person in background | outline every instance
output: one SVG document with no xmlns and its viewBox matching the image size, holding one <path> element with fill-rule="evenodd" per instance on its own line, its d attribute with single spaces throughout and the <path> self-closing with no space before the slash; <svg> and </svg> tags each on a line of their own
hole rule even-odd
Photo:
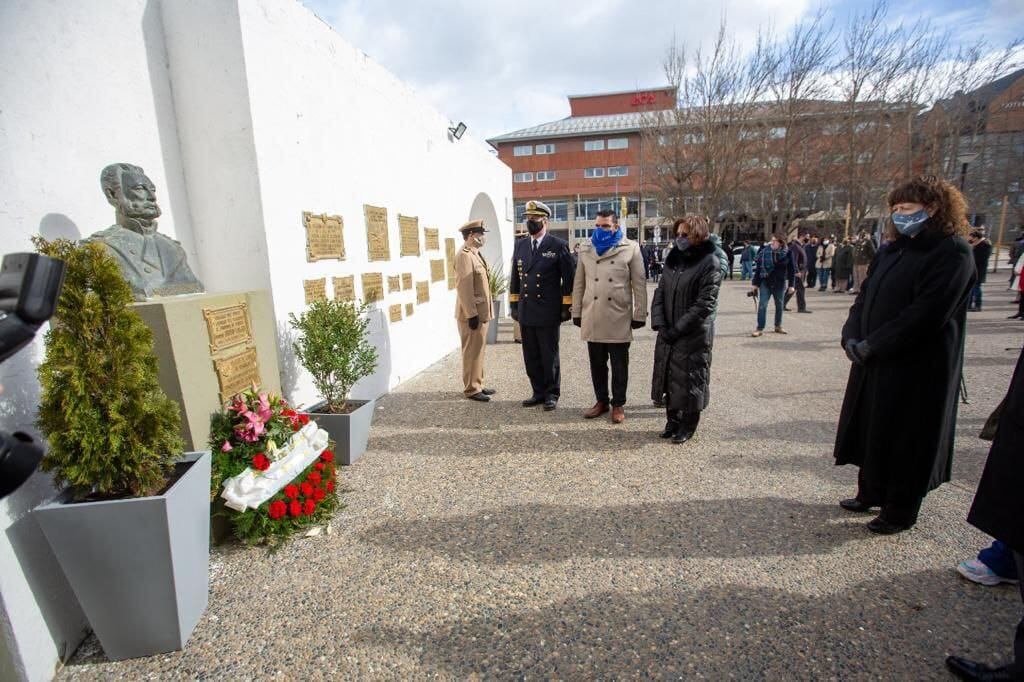
<svg viewBox="0 0 1024 682">
<path fill-rule="evenodd" d="M 784 304 L 783 299 L 786 293 L 794 293 L 795 273 L 792 259 L 789 255 L 783 236 L 777 233 L 772 238 L 767 247 L 761 249 L 756 256 L 752 285 L 760 292 L 757 313 L 757 327 L 751 336 L 756 337 L 762 336 L 765 327 L 768 302 L 770 298 L 775 301 L 774 332 L 781 334 L 787 333 L 782 326 Z"/>
<path fill-rule="evenodd" d="M 580 244 L 576 243 L 573 248 L 572 256 L 573 264 L 574 266 L 578 265 L 579 254 L 580 248 Z"/>
<path fill-rule="evenodd" d="M 961 575 L 972 582 L 986 586 L 995 586 L 1003 583 L 1018 584 L 1019 579 L 1013 550 L 1000 540 L 994 540 L 992 544 L 979 552 L 976 559 L 962 561 L 956 568 Z"/>
<path fill-rule="evenodd" d="M 807 264 L 807 279 L 804 285 L 809 288 L 814 288 L 818 282 L 817 275 L 818 249 L 820 245 L 818 237 L 807 234 L 805 236 L 804 246 Z"/>
<path fill-rule="evenodd" d="M 1018 239 L 1011 244 L 1008 257 L 1008 263 L 1010 266 L 1010 275 L 1007 290 L 1014 290 L 1015 276 L 1014 268 L 1024 253 L 1024 233 Z"/>
<path fill-rule="evenodd" d="M 1018 294 L 1017 299 L 1018 310 L 1016 314 L 1008 317 L 1008 319 L 1013 319 L 1024 320 L 1024 273 L 1021 272 L 1024 270 L 1024 258 L 1019 258 L 1013 269 L 1015 278 L 1014 282 L 1017 287 Z"/>
<path fill-rule="evenodd" d="M 833 265 L 834 274 L 836 285 L 832 292 L 836 293 L 845 293 L 849 288 L 849 283 L 853 274 L 854 262 L 854 248 L 849 237 L 845 237 L 842 243 L 837 249 Z"/>
<path fill-rule="evenodd" d="M 853 464 L 859 467 L 857 496 L 839 502 L 845 510 L 862 514 L 880 506 L 879 515 L 866 525 L 870 532 L 893 535 L 915 525 L 923 499 L 929 491 L 950 480 L 966 324 L 966 306 L 976 271 L 969 246 L 963 238 L 967 228 L 965 199 L 952 184 L 934 176 L 920 176 L 896 186 L 887 196 L 891 213 L 889 242 L 879 251 L 843 326 L 840 343 L 852 363 L 837 430 L 834 453 L 837 465 Z"/>
<path fill-rule="evenodd" d="M 754 257 L 756 253 L 756 249 L 750 244 L 749 240 L 744 240 L 740 257 L 741 281 L 752 279 Z"/>
<path fill-rule="evenodd" d="M 651 313 L 652 328 L 659 333 L 656 339 L 652 383 L 652 401 L 666 407 L 667 423 L 660 437 L 671 438 L 673 443 L 685 443 L 693 437 L 703 410 L 709 405 L 709 380 L 714 331 L 712 317 L 716 306 L 722 278 L 721 263 L 709 238 L 710 230 L 708 220 L 702 216 L 691 215 L 675 220 L 676 241 L 665 264 L 665 270 L 653 297 Z"/>
<path fill-rule="evenodd" d="M 986 282 L 988 265 L 993 247 L 990 241 L 985 238 L 983 230 L 979 228 L 971 231 L 968 236 L 968 242 L 972 247 L 972 252 L 976 268 L 976 279 L 968 304 L 968 311 L 982 311 L 982 285 Z"/>
<path fill-rule="evenodd" d="M 735 256 L 732 245 L 724 249 L 727 257 L 728 265 L 728 279 L 733 280 L 734 278 L 733 272 L 734 270 Z"/>
<path fill-rule="evenodd" d="M 803 248 L 803 243 L 795 238 L 789 243 L 789 252 L 792 259 L 795 272 L 794 283 L 795 294 L 797 301 L 797 313 L 812 313 L 806 308 L 805 285 L 807 274 L 807 268 L 806 253 Z M 788 305 L 793 293 L 787 293 L 784 300 L 784 310 L 789 310 Z"/>
<path fill-rule="evenodd" d="M 854 295 L 858 293 L 862 284 L 866 278 L 868 269 L 876 254 L 877 250 L 874 242 L 870 236 L 864 231 L 860 231 L 854 244 L 854 282 L 852 291 L 850 293 Z"/>
<path fill-rule="evenodd" d="M 819 291 L 823 292 L 827 290 L 831 273 L 832 264 L 835 252 L 835 246 L 827 237 L 818 248 L 817 257 L 817 264 L 819 279 Z"/>
</svg>

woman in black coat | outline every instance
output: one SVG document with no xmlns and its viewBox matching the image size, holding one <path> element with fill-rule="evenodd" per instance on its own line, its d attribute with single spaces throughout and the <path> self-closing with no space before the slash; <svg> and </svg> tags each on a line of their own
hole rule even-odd
<svg viewBox="0 0 1024 682">
<path fill-rule="evenodd" d="M 675 221 L 676 241 L 667 258 L 652 304 L 652 329 L 658 332 L 656 343 L 652 384 L 652 399 L 657 403 L 665 402 L 668 421 L 660 437 L 672 439 L 674 443 L 684 443 L 694 435 L 702 411 L 709 403 L 709 381 L 713 335 L 712 315 L 715 309 L 722 278 L 720 265 L 710 238 L 708 220 L 700 216 L 688 216 Z"/>
<path fill-rule="evenodd" d="M 874 259 L 842 331 L 842 345 L 853 363 L 839 421 L 834 453 L 837 464 L 854 464 L 860 466 L 857 497 L 839 502 L 848 511 L 866 512 L 881 506 L 881 513 L 867 525 L 872 532 L 887 534 L 903 531 L 915 524 L 922 500 L 929 491 L 950 480 L 966 321 L 966 303 L 976 274 L 970 248 L 962 236 L 966 228 L 965 203 L 961 194 L 949 183 L 933 177 L 920 177 L 895 188 L 887 197 L 892 212 L 891 238 Z"/>
</svg>

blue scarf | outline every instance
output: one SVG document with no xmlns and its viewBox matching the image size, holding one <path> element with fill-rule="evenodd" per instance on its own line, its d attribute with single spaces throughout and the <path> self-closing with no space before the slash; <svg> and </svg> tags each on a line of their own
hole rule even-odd
<svg viewBox="0 0 1024 682">
<path fill-rule="evenodd" d="M 618 245 L 622 238 L 622 232 L 621 227 L 614 232 L 607 231 L 599 228 L 594 228 L 591 239 L 592 243 L 598 255 L 601 256 L 610 249 Z"/>
<path fill-rule="evenodd" d="M 765 276 L 770 275 L 778 263 L 789 256 L 788 251 L 785 247 L 781 248 L 776 251 L 772 250 L 770 246 L 765 246 L 760 250 L 758 254 Z"/>
</svg>

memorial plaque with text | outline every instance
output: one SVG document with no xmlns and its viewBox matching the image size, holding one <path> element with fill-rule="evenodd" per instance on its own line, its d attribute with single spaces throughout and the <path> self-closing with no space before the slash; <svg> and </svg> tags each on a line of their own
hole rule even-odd
<svg viewBox="0 0 1024 682">
<path fill-rule="evenodd" d="M 232 356 L 225 358 L 214 360 L 214 366 L 218 379 L 221 401 L 226 403 L 234 396 L 248 389 L 254 384 L 259 388 L 263 381 L 260 379 L 256 348 L 252 348 Z"/>
<path fill-rule="evenodd" d="M 209 345 L 211 354 L 233 346 L 252 342 L 252 332 L 246 301 L 238 304 L 214 309 L 203 309 L 203 314 L 208 326 Z"/>
<path fill-rule="evenodd" d="M 424 228 L 424 233 L 425 249 L 429 251 L 436 251 L 440 250 L 439 231 L 437 228 Z"/>
<path fill-rule="evenodd" d="M 436 259 L 430 261 L 431 278 L 431 282 L 439 282 L 446 279 L 445 259 Z"/>
<path fill-rule="evenodd" d="M 414 303 L 405 303 L 405 316 L 408 317 L 413 315 L 414 311 Z"/>
<path fill-rule="evenodd" d="M 454 239 L 445 238 L 446 263 L 448 290 L 456 288 L 456 279 L 454 262 L 455 262 L 456 247 Z"/>
<path fill-rule="evenodd" d="M 400 247 L 400 256 L 420 256 L 419 228 L 418 217 L 404 216 L 399 213 Z"/>
<path fill-rule="evenodd" d="M 332 281 L 334 293 L 334 299 L 338 301 L 356 301 L 356 297 L 354 281 L 354 276 L 350 275 L 349 276 L 333 277 Z"/>
<path fill-rule="evenodd" d="M 341 260 L 345 259 L 345 252 L 343 230 L 343 221 L 341 217 L 323 214 L 318 215 L 303 211 L 303 223 L 306 230 L 307 252 L 307 261 L 312 262 L 327 259 L 334 259 Z"/>
<path fill-rule="evenodd" d="M 389 319 L 391 323 L 397 322 L 402 320 L 402 304 L 395 304 L 390 306 L 389 307 Z"/>
<path fill-rule="evenodd" d="M 387 208 L 364 205 L 364 211 L 366 224 L 369 261 L 386 261 L 391 260 L 388 233 Z"/>
<path fill-rule="evenodd" d="M 321 278 L 312 280 L 304 280 L 303 284 L 305 296 L 305 303 L 308 305 L 316 300 L 327 300 L 326 287 L 326 278 Z"/>
<path fill-rule="evenodd" d="M 401 275 L 395 275 L 393 276 L 388 276 L 387 280 L 388 286 L 388 293 L 401 292 Z"/>
<path fill-rule="evenodd" d="M 384 288 L 383 275 L 380 273 L 363 273 L 362 278 L 363 303 L 370 303 L 380 301 L 384 299 Z"/>
<path fill-rule="evenodd" d="M 430 297 L 429 292 L 430 282 L 416 282 L 416 302 L 419 304 L 423 304 L 429 302 Z"/>
<path fill-rule="evenodd" d="M 413 279 L 411 273 L 404 273 L 401 275 L 402 283 L 402 290 L 411 290 L 413 286 Z"/>
</svg>

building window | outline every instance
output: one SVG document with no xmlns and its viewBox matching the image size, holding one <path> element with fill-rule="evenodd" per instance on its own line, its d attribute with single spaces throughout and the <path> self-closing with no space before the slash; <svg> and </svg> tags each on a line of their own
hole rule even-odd
<svg viewBox="0 0 1024 682">
<path fill-rule="evenodd" d="M 877 123 L 869 121 L 867 122 L 858 122 L 854 127 L 854 133 L 862 133 L 869 132 L 875 129 Z"/>
<path fill-rule="evenodd" d="M 535 154 L 540 155 L 555 154 L 555 144 L 542 144 L 535 146 Z"/>
<path fill-rule="evenodd" d="M 584 151 L 603 151 L 605 148 L 605 142 L 602 138 L 602 140 L 588 140 L 584 142 Z"/>
<path fill-rule="evenodd" d="M 653 199 L 646 199 L 644 202 L 644 217 L 661 217 L 657 200 Z"/>
<path fill-rule="evenodd" d="M 521 146 L 515 146 L 513 150 L 513 154 L 517 157 L 524 156 L 531 156 L 533 153 L 533 145 L 523 145 Z"/>
<path fill-rule="evenodd" d="M 760 160 L 756 157 L 746 159 L 742 163 L 743 167 L 750 169 L 760 167 Z"/>
<path fill-rule="evenodd" d="M 621 149 L 625 149 L 629 147 L 629 142 L 628 138 L 612 138 L 607 141 L 607 148 L 610 150 Z"/>
<path fill-rule="evenodd" d="M 658 135 L 657 142 L 658 146 L 665 146 L 669 144 L 669 140 L 668 136 L 664 135 Z"/>
<path fill-rule="evenodd" d="M 616 166 L 614 167 L 609 167 L 607 170 L 607 175 L 610 177 L 624 177 L 628 175 L 628 166 Z"/>
<path fill-rule="evenodd" d="M 760 136 L 758 130 L 746 128 L 739 131 L 739 140 L 752 140 L 756 139 Z"/>
<path fill-rule="evenodd" d="M 573 230 L 573 235 L 574 239 L 581 240 L 585 240 L 590 238 L 590 228 L 577 228 Z"/>
<path fill-rule="evenodd" d="M 617 203 L 613 198 L 593 198 L 591 199 L 582 199 L 576 202 L 576 220 L 596 220 L 598 211 L 602 210 L 617 211 L 619 210 Z"/>
<path fill-rule="evenodd" d="M 705 141 L 704 135 L 701 131 L 696 133 L 687 133 L 683 135 L 682 139 L 684 144 L 701 144 Z"/>
<path fill-rule="evenodd" d="M 568 201 L 562 200 L 560 201 L 548 201 L 547 204 L 552 213 L 548 220 L 551 222 L 566 222 L 568 219 Z"/>
<path fill-rule="evenodd" d="M 556 176 L 556 171 L 538 171 L 536 174 L 536 179 L 538 182 L 543 181 L 551 181 L 555 180 Z"/>
<path fill-rule="evenodd" d="M 780 139 L 785 137 L 787 133 L 786 127 L 773 127 L 768 129 L 767 136 L 771 139 Z"/>
<path fill-rule="evenodd" d="M 657 167 L 657 175 L 667 175 L 672 174 L 673 170 L 673 164 L 659 164 Z"/>
<path fill-rule="evenodd" d="M 783 158 L 775 156 L 772 156 L 767 159 L 766 166 L 775 169 L 781 168 L 783 165 Z"/>
<path fill-rule="evenodd" d="M 519 183 L 532 182 L 534 178 L 532 172 L 524 172 L 520 173 L 515 173 L 513 177 L 514 183 Z"/>
<path fill-rule="evenodd" d="M 872 156 L 870 152 L 862 152 L 857 155 L 856 160 L 858 164 L 866 164 L 871 162 Z"/>
<path fill-rule="evenodd" d="M 518 202 L 514 204 L 515 221 L 518 223 L 522 223 L 525 222 L 525 202 Z"/>
<path fill-rule="evenodd" d="M 596 168 L 586 168 L 584 172 L 584 178 L 601 178 L 605 176 L 605 169 L 598 167 Z"/>
</svg>

